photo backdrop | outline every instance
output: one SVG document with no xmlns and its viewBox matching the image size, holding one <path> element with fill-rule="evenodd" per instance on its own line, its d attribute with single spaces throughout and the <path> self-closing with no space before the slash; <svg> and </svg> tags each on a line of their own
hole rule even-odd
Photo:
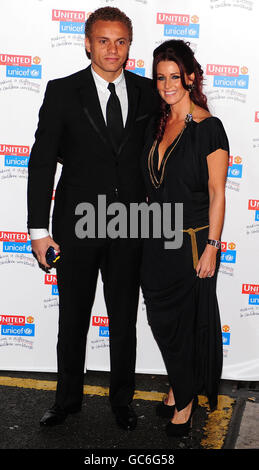
<svg viewBox="0 0 259 470">
<path fill-rule="evenodd" d="M 68 75 L 90 65 L 84 50 L 84 22 L 92 11 L 103 6 L 115 6 L 120 8 L 133 20 L 134 36 L 127 67 L 132 72 L 151 78 L 152 52 L 160 43 L 171 38 L 180 38 L 189 41 L 205 73 L 205 88 L 211 112 L 222 120 L 229 138 L 230 154 L 226 192 L 226 216 L 222 239 L 222 256 L 217 288 L 221 315 L 224 356 L 223 379 L 255 381 L 259 380 L 259 187 L 259 103 L 258 84 L 259 70 L 258 53 L 259 45 L 258 32 L 259 2 L 255 0 L 98 0 L 1 0 L 0 15 L 0 208 L 0 370 L 56 371 L 56 349 L 58 314 L 58 292 L 54 270 L 47 274 L 40 270 L 31 252 L 31 246 L 26 227 L 26 202 L 27 168 L 38 120 L 38 114 L 48 80 Z M 93 370 L 109 370 L 109 326 L 102 291 L 102 283 L 99 281 L 88 338 L 86 368 Z M 141 296 L 138 315 L 137 372 L 166 374 L 162 359 L 147 323 L 145 307 Z M 60 173 L 60 165 L 57 170 L 56 183 Z"/>
</svg>

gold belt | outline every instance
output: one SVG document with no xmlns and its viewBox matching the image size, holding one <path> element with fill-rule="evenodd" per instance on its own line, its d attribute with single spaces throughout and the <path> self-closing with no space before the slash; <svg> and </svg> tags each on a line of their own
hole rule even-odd
<svg viewBox="0 0 259 470">
<path fill-rule="evenodd" d="M 183 232 L 188 232 L 191 238 L 192 253 L 193 259 L 193 265 L 195 270 L 198 263 L 198 252 L 196 236 L 196 232 L 197 232 L 204 229 L 209 227 L 209 225 L 201 227 L 194 228 L 196 229 L 190 228 L 186 230 L 183 230 Z"/>
</svg>

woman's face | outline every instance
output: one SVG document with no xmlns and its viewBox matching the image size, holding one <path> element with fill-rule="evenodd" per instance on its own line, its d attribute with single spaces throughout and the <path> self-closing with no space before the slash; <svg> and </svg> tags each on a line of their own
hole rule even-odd
<svg viewBox="0 0 259 470">
<path fill-rule="evenodd" d="M 166 103 L 170 105 L 174 105 L 178 103 L 187 96 L 190 94 L 183 86 L 181 80 L 180 71 L 178 66 L 175 62 L 171 61 L 160 61 L 157 66 L 157 88 L 159 93 L 161 97 Z M 186 84 L 192 83 L 192 78 L 185 75 Z"/>
</svg>

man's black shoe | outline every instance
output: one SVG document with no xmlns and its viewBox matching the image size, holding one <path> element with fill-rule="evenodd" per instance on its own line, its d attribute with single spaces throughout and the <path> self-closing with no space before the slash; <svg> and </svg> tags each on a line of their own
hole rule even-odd
<svg viewBox="0 0 259 470">
<path fill-rule="evenodd" d="M 54 426 L 60 424 L 64 422 L 66 418 L 68 413 L 57 405 L 54 405 L 53 407 L 46 411 L 42 418 L 41 417 L 40 424 L 42 426 Z"/>
<path fill-rule="evenodd" d="M 133 430 L 136 428 L 137 422 L 137 416 L 134 411 L 130 405 L 126 406 L 122 406 L 114 407 L 112 409 L 115 415 L 116 421 L 119 427 L 120 427 L 125 430 Z"/>
<path fill-rule="evenodd" d="M 68 414 L 73 413 L 79 412 L 81 409 L 81 404 L 72 406 L 66 409 L 61 408 L 59 405 L 54 404 L 49 410 L 47 410 L 43 416 L 40 421 L 40 425 L 43 426 L 52 426 L 63 423 L 64 422 Z"/>
</svg>

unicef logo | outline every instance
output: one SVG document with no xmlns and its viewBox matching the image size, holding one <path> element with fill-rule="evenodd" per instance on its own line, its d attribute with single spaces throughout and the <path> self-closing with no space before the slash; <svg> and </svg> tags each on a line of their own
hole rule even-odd
<svg viewBox="0 0 259 470">
<path fill-rule="evenodd" d="M 239 79 L 237 82 L 239 87 L 241 88 L 245 88 L 246 86 L 246 81 L 243 79 Z"/>
<path fill-rule="evenodd" d="M 240 170 L 236 169 L 232 169 L 232 175 L 234 176 L 238 176 L 240 174 Z"/>
<path fill-rule="evenodd" d="M 228 254 L 228 255 L 225 256 L 226 261 L 230 262 L 234 259 L 233 255 Z"/>
<path fill-rule="evenodd" d="M 38 70 L 34 69 L 32 70 L 31 71 L 31 76 L 36 77 L 38 77 L 40 72 Z"/>
<path fill-rule="evenodd" d="M 190 28 L 189 31 L 189 35 L 192 36 L 196 36 L 197 35 L 197 31 L 194 29 Z"/>
<path fill-rule="evenodd" d="M 30 335 L 32 334 L 33 330 L 32 329 L 27 327 L 27 328 L 24 329 L 24 334 L 29 336 Z"/>
</svg>

